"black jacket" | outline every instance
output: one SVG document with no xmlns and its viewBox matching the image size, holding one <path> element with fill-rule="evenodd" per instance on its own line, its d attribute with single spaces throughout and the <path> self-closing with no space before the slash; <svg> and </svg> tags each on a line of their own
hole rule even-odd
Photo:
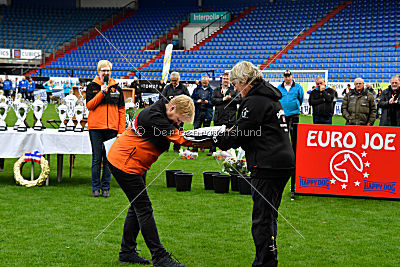
<svg viewBox="0 0 400 267">
<path fill-rule="evenodd" d="M 313 109 L 313 115 L 315 115 L 323 117 L 332 117 L 334 112 L 333 101 L 335 94 L 334 90 L 330 88 L 326 88 L 323 92 L 317 89 L 311 91 L 310 95 L 309 102 Z"/>
<path fill-rule="evenodd" d="M 225 125 L 229 126 L 233 125 L 236 120 L 237 106 L 241 101 L 241 97 L 239 93 L 235 91 L 233 87 L 229 87 L 224 95 L 222 92 L 222 86 L 213 91 L 211 99 L 212 104 L 215 106 L 214 125 L 218 126 L 221 125 Z M 223 98 L 229 94 L 232 98 L 223 102 Z"/>
<path fill-rule="evenodd" d="M 213 139 L 215 145 L 224 150 L 231 148 L 236 148 L 240 146 L 245 150 L 246 154 L 247 165 L 253 176 L 260 178 L 276 178 L 285 177 L 291 174 L 295 166 L 294 153 L 290 142 L 288 130 L 283 109 L 279 100 L 282 96 L 279 90 L 266 81 L 260 81 L 260 83 L 254 86 L 243 99 L 238 112 L 238 117 L 233 130 L 225 132 L 226 133 Z"/>
<path fill-rule="evenodd" d="M 174 97 L 180 95 L 186 95 L 190 97 L 189 91 L 188 91 L 187 87 L 183 84 L 179 83 L 177 87 L 174 89 L 172 85 L 173 84 L 170 84 L 166 85 L 162 91 L 162 95 L 167 99 L 170 100 Z"/>
<path fill-rule="evenodd" d="M 399 93 L 400 89 L 398 89 L 396 93 L 391 89 L 391 85 L 385 90 L 383 91 L 379 101 L 378 104 L 378 108 L 382 108 L 382 115 L 380 121 L 380 126 L 400 126 L 400 97 Z M 398 100 L 398 103 L 389 104 L 389 100 L 394 96 L 394 101 Z"/>
</svg>

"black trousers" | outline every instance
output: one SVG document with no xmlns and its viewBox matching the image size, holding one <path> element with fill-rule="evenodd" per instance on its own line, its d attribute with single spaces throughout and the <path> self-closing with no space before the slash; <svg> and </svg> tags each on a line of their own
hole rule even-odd
<svg viewBox="0 0 400 267">
<path fill-rule="evenodd" d="M 294 115 L 286 117 L 286 120 L 288 127 L 290 135 L 292 147 L 295 154 L 296 156 L 297 138 L 297 128 L 299 121 L 299 115 Z M 294 199 L 295 185 L 295 172 L 296 170 L 294 168 L 291 178 L 291 198 Z"/>
<path fill-rule="evenodd" d="M 157 227 L 154 219 L 152 205 L 147 193 L 146 187 L 145 176 L 130 174 L 124 172 L 109 164 L 110 170 L 120 186 L 128 198 L 131 204 L 128 210 L 124 225 L 120 254 L 129 253 L 135 251 L 137 245 L 136 241 L 139 231 L 141 231 L 146 244 L 150 251 L 153 259 L 160 257 L 166 254 L 166 252 L 159 238 Z"/>
<path fill-rule="evenodd" d="M 277 223 L 278 213 L 277 211 L 280 205 L 284 188 L 290 177 L 280 177 L 282 178 L 260 179 L 254 178 L 251 180 L 252 188 L 253 209 L 252 218 L 252 234 L 256 249 L 255 259 L 252 265 L 253 267 L 260 266 L 277 266 L 278 262 L 277 255 L 276 239 L 277 235 Z M 268 201 L 268 202 L 263 198 L 264 196 Z M 270 204 L 275 208 L 274 210 Z"/>
</svg>

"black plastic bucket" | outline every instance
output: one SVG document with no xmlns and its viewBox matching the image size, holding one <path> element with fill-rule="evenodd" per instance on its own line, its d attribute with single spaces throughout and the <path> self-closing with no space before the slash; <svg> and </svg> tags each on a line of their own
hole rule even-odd
<svg viewBox="0 0 400 267">
<path fill-rule="evenodd" d="M 214 175 L 213 178 L 214 189 L 215 193 L 229 193 L 229 187 L 230 179 L 230 175 Z"/>
<path fill-rule="evenodd" d="M 181 170 L 167 170 L 165 171 L 166 173 L 166 181 L 167 187 L 176 187 L 175 178 L 175 173 L 184 172 Z"/>
<path fill-rule="evenodd" d="M 231 181 L 231 190 L 234 191 L 239 191 L 239 187 L 238 180 L 239 180 L 241 176 L 236 174 L 232 174 L 230 175 Z"/>
<path fill-rule="evenodd" d="M 251 189 L 250 182 L 251 184 L 251 179 L 250 177 L 243 176 L 239 176 L 238 178 L 239 190 L 240 194 L 245 195 L 251 195 Z M 242 177 L 246 177 L 244 178 Z"/>
<path fill-rule="evenodd" d="M 203 172 L 204 184 L 205 190 L 214 190 L 213 179 L 213 175 L 218 175 L 221 173 L 219 172 Z"/>
<path fill-rule="evenodd" d="M 192 182 L 193 173 L 188 173 L 180 172 L 175 174 L 176 190 L 179 191 L 190 191 Z"/>
</svg>

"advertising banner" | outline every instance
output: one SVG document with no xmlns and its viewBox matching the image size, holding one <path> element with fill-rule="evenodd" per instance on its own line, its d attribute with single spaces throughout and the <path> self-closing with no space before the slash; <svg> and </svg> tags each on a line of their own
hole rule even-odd
<svg viewBox="0 0 400 267">
<path fill-rule="evenodd" d="M 314 125 L 299 124 L 297 138 L 296 171 L 296 193 L 368 197 L 391 198 L 400 199 L 399 189 L 400 177 L 397 167 L 400 154 L 400 128 L 394 127 L 385 127 Z"/>
<path fill-rule="evenodd" d="M 0 51 L 0 58 L 11 58 L 11 53 L 10 49 L 5 49 L 1 48 Z"/>
<path fill-rule="evenodd" d="M 42 51 L 40 50 L 22 49 L 12 49 L 12 57 L 15 59 L 30 59 L 41 60 L 42 58 Z"/>
<path fill-rule="evenodd" d="M 210 23 L 221 18 L 220 22 L 229 22 L 230 20 L 230 13 L 227 13 L 226 11 L 224 12 L 208 12 L 194 13 L 190 13 L 190 23 Z"/>
</svg>

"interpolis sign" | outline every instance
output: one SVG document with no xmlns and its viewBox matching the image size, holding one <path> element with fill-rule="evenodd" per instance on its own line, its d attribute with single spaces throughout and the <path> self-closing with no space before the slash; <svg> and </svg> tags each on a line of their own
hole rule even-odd
<svg viewBox="0 0 400 267">
<path fill-rule="evenodd" d="M 190 22 L 193 23 L 210 23 L 220 19 L 220 22 L 229 22 L 230 20 L 230 13 L 225 11 L 226 12 L 208 12 L 194 13 L 190 13 Z"/>
<path fill-rule="evenodd" d="M 296 164 L 296 193 L 326 194 L 331 195 L 394 198 L 400 198 L 399 189 L 400 175 L 397 169 L 400 152 L 400 128 L 393 127 L 361 126 L 304 125 L 298 125 Z"/>
</svg>

